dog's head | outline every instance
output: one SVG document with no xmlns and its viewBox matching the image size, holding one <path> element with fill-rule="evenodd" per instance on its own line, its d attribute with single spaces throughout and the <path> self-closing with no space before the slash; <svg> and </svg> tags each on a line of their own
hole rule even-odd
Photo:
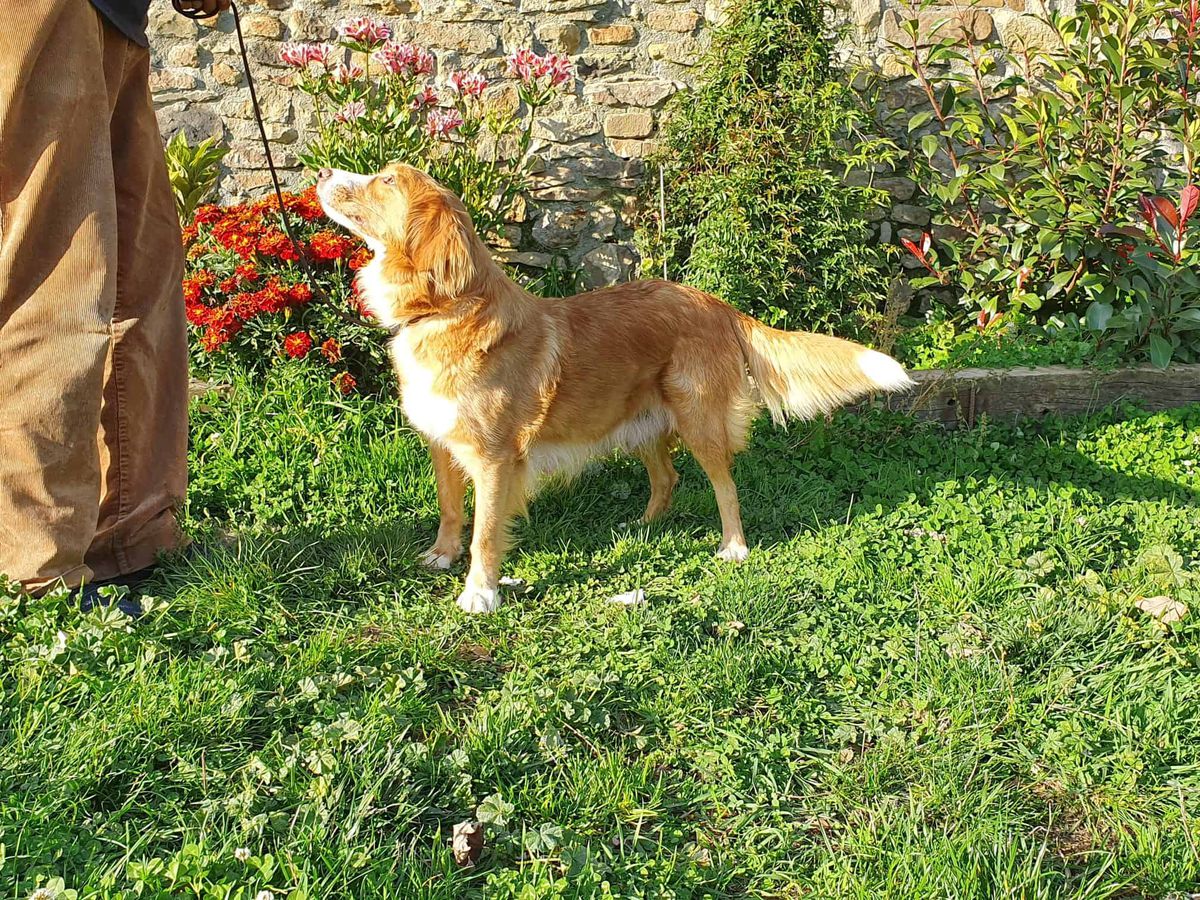
<svg viewBox="0 0 1200 900">
<path fill-rule="evenodd" d="M 374 175 L 361 175 L 337 169 L 321 169 L 318 173 L 317 193 L 326 215 L 363 239 L 378 257 L 383 257 L 390 276 L 399 280 L 417 281 L 433 293 L 452 298 L 466 292 L 480 275 L 480 244 L 462 202 L 428 175 L 410 166 L 393 164 Z"/>
</svg>

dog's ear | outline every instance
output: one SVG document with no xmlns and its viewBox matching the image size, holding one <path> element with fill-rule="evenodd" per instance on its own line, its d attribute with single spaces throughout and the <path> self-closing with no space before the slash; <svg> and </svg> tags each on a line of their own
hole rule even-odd
<svg viewBox="0 0 1200 900">
<path fill-rule="evenodd" d="M 412 271 L 427 276 L 436 292 L 447 297 L 454 297 L 465 292 L 476 278 L 476 269 L 471 248 L 471 225 L 467 214 L 461 205 L 439 190 L 431 190 L 411 202 L 405 237 L 406 251 Z"/>
</svg>

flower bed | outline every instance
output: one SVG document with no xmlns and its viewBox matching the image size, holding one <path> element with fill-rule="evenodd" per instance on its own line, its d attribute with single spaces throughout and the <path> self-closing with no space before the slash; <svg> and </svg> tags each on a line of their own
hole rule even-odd
<svg viewBox="0 0 1200 900">
<path fill-rule="evenodd" d="M 293 69 L 292 86 L 314 98 L 317 122 L 299 156 L 312 169 L 331 166 L 369 174 L 394 161 L 421 167 L 460 196 L 483 240 L 495 242 L 527 182 L 533 155 L 532 125 L 537 115 L 575 76 L 567 58 L 520 49 L 508 56 L 505 79 L 520 102 L 513 108 L 509 91 L 477 72 L 448 71 L 435 81 L 435 57 L 426 49 L 393 40 L 390 27 L 381 20 L 362 17 L 341 23 L 338 43 L 287 43 L 281 49 L 281 61 Z M 254 371 L 288 360 L 310 361 L 341 392 L 378 387 L 390 377 L 381 333 L 360 301 L 353 283 L 353 273 L 371 258 L 368 249 L 327 222 L 311 188 L 283 198 L 297 241 L 288 240 L 275 197 L 226 207 L 202 206 L 184 232 L 188 260 L 184 289 L 196 370 L 208 374 L 232 367 Z"/>
<path fill-rule="evenodd" d="M 308 359 L 326 369 L 331 382 L 342 392 L 377 382 L 386 370 L 386 356 L 379 332 L 357 294 L 352 274 L 370 259 L 370 253 L 358 240 L 331 230 L 312 190 L 284 195 L 285 206 L 297 240 L 294 247 L 282 227 L 275 197 L 230 207 L 203 206 L 183 235 L 188 248 L 184 295 L 188 321 L 194 331 L 193 349 L 201 370 L 213 369 L 214 360 L 252 370 L 286 359 Z M 311 284 L 301 262 L 301 254 L 317 284 Z"/>
</svg>

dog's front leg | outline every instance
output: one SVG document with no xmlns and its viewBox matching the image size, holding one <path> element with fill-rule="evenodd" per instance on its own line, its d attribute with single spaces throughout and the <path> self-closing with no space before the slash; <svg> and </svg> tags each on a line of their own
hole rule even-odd
<svg viewBox="0 0 1200 900">
<path fill-rule="evenodd" d="M 523 464 L 507 461 L 481 463 L 472 474 L 475 488 L 475 510 L 470 565 L 465 587 L 457 602 L 464 611 L 474 613 L 492 612 L 498 607 L 499 601 L 497 592 L 500 566 L 507 546 L 509 521 L 518 506 L 515 498 L 523 496 Z"/>
<path fill-rule="evenodd" d="M 448 569 L 462 553 L 463 506 L 466 486 L 465 474 L 448 450 L 437 442 L 429 444 L 436 481 L 440 518 L 438 534 L 434 544 L 422 557 L 422 561 L 431 568 Z"/>
</svg>

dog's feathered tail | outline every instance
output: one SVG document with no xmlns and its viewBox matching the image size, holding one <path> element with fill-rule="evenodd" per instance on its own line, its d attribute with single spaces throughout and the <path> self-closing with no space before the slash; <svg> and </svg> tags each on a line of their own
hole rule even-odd
<svg viewBox="0 0 1200 900">
<path fill-rule="evenodd" d="M 873 393 L 901 391 L 914 384 L 900 364 L 890 357 L 847 340 L 819 334 L 779 331 L 746 316 L 738 314 L 737 323 L 748 368 L 763 402 L 776 422 L 782 422 L 788 415 L 804 419 L 830 412 L 842 405 Z"/>
</svg>

